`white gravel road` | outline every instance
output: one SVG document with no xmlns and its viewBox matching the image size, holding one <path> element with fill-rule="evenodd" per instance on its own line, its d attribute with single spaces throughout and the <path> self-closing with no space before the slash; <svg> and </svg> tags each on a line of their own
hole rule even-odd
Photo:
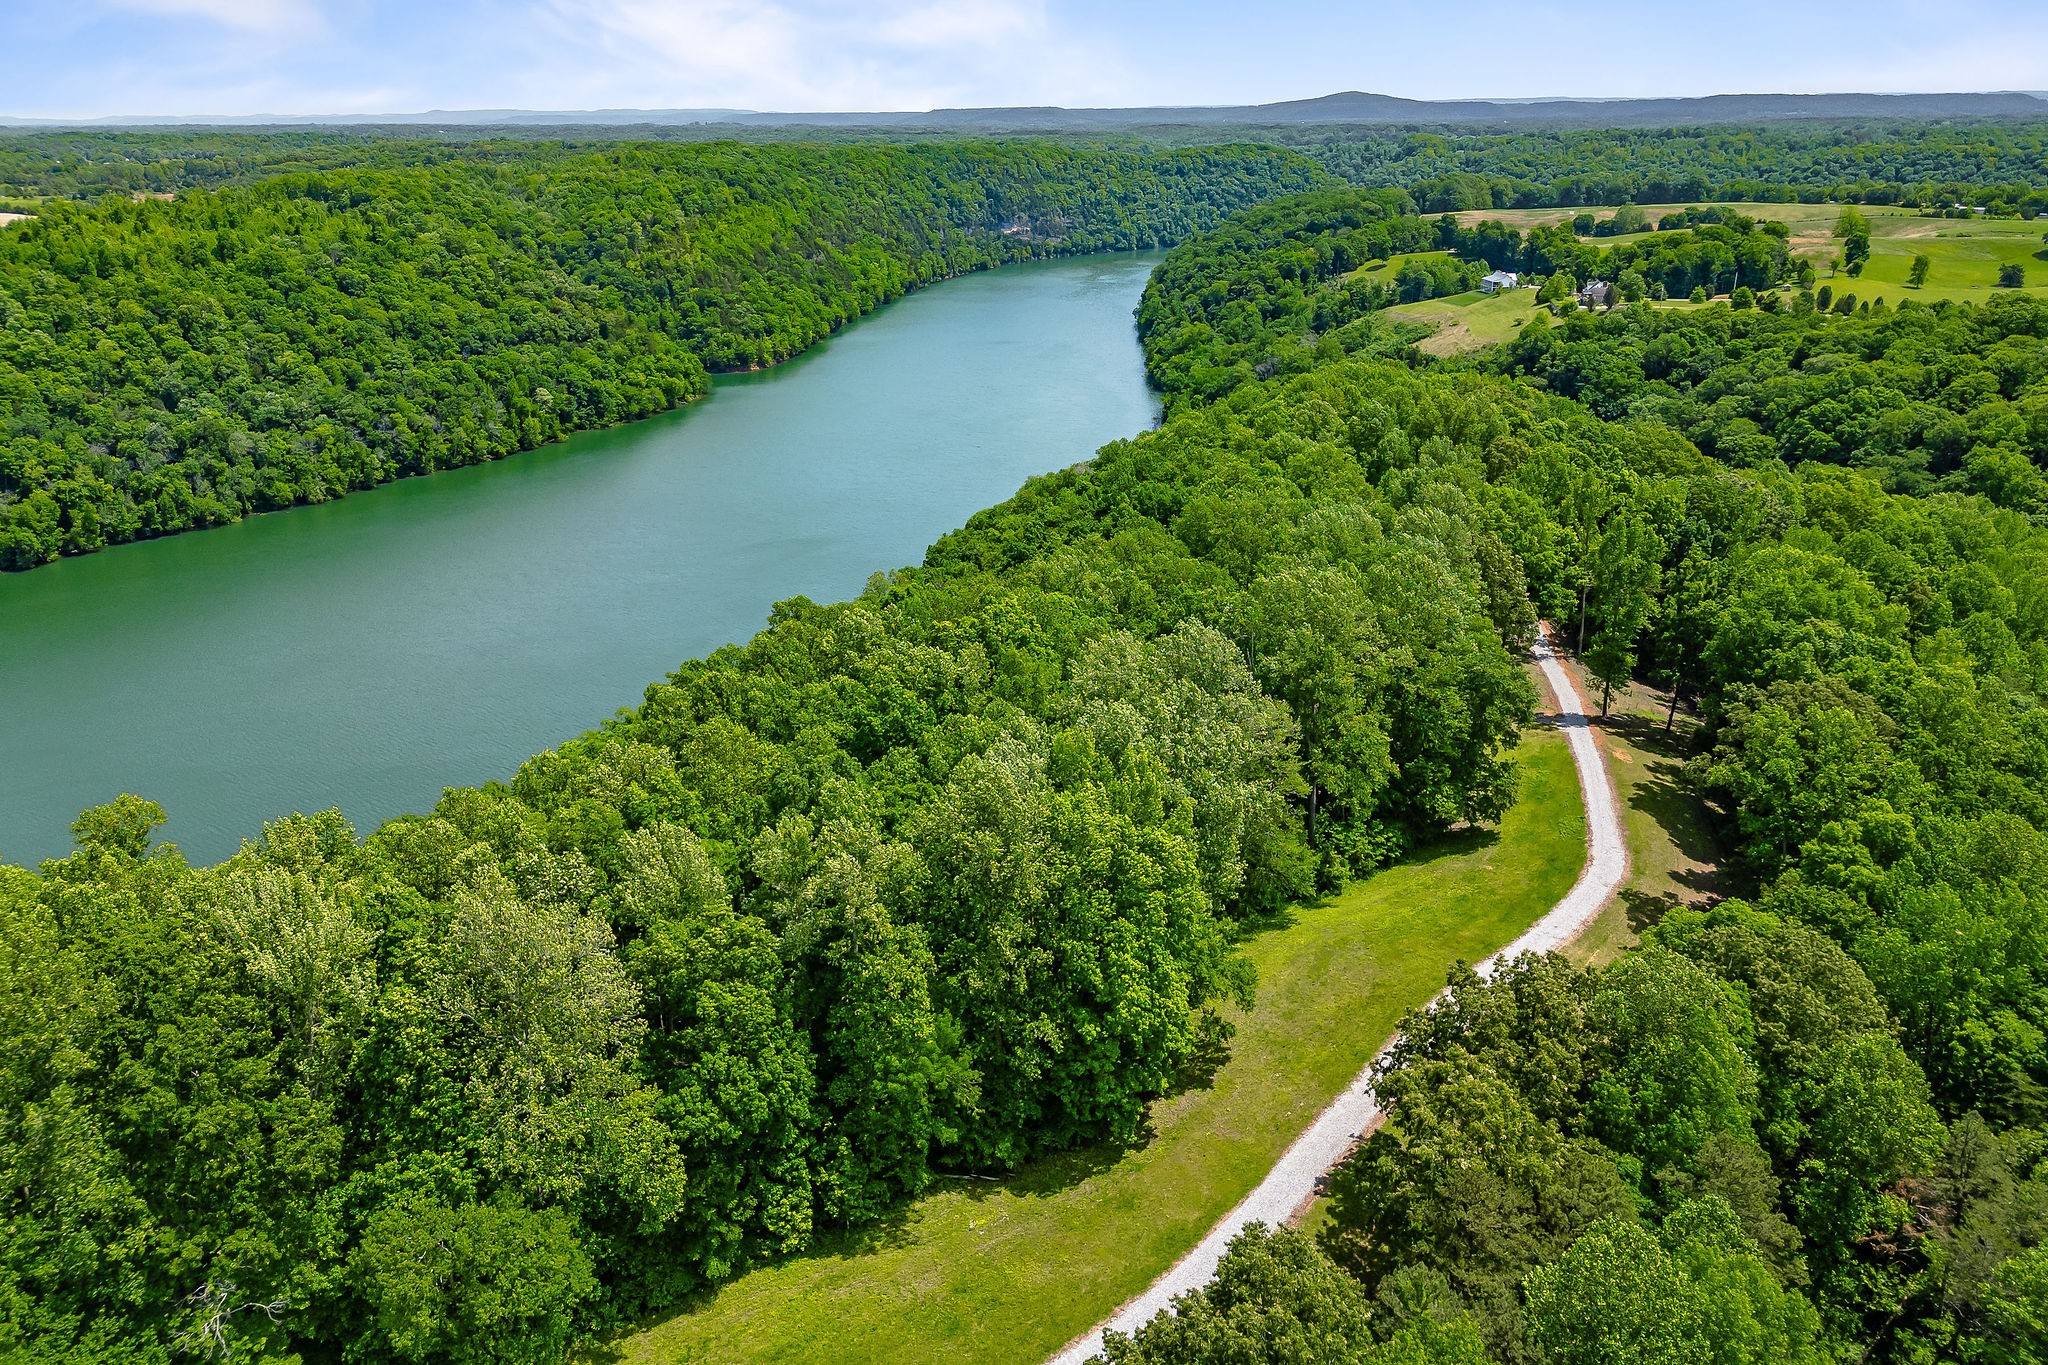
<svg viewBox="0 0 2048 1365">
<path fill-rule="evenodd" d="M 1199 1244 L 1137 1297 L 1123 1305 L 1110 1318 L 1054 1356 L 1048 1365 L 1080 1365 L 1101 1351 L 1105 1331 L 1129 1333 L 1171 1305 L 1174 1298 L 1204 1286 L 1213 1276 L 1230 1241 L 1250 1223 L 1283 1224 L 1311 1197 L 1320 1178 L 1334 1167 L 1381 1113 L 1370 1084 L 1377 1056 L 1293 1143 L 1259 1185 L 1209 1231 Z M 1578 880 L 1566 896 L 1524 934 L 1476 968 L 1483 977 L 1521 953 L 1560 949 L 1587 927 L 1628 875 L 1628 857 L 1613 789 L 1576 687 L 1551 650 L 1547 628 L 1543 629 L 1533 651 L 1558 703 L 1559 724 L 1567 736 L 1581 785 L 1587 820 L 1588 856 Z"/>
</svg>

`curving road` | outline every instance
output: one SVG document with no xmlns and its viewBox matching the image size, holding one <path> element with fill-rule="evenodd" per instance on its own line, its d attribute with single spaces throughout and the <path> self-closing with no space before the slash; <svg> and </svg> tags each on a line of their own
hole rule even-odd
<svg viewBox="0 0 2048 1365">
<path fill-rule="evenodd" d="M 1209 1231 L 1200 1243 L 1142 1293 L 1052 1358 L 1048 1365 L 1080 1365 L 1101 1351 L 1105 1331 L 1132 1332 L 1183 1295 L 1212 1280 L 1228 1243 L 1251 1222 L 1280 1226 L 1314 1194 L 1318 1181 L 1339 1162 L 1381 1113 L 1370 1084 L 1377 1056 L 1295 1141 L 1259 1185 Z M 1567 736 L 1581 786 L 1586 813 L 1588 856 L 1579 878 L 1568 894 L 1520 937 L 1476 967 L 1481 976 L 1491 976 L 1501 964 L 1525 952 L 1547 952 L 1562 948 L 1589 925 L 1628 875 L 1628 858 L 1614 792 L 1577 689 L 1550 647 L 1548 627 L 1541 627 L 1533 652 L 1559 705 L 1557 723 Z"/>
</svg>

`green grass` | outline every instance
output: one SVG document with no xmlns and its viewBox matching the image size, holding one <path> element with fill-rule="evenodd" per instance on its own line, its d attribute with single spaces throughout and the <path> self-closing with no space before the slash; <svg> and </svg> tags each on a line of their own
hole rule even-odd
<svg viewBox="0 0 2048 1365">
<path fill-rule="evenodd" d="M 1827 263 L 1835 244 L 1825 241 L 1813 253 L 1820 282 L 1831 285 L 1836 295 L 1853 292 L 1859 301 L 1883 298 L 1892 307 L 1904 300 L 1978 302 L 2004 292 L 2048 293 L 2048 255 L 2042 240 L 2043 222 L 1999 219 L 1947 220 L 1868 214 L 1872 228 L 1872 253 L 1860 276 L 1829 275 Z M 1997 288 L 1999 268 L 2005 265 L 2021 265 L 2027 272 L 2028 286 L 2023 292 Z M 1926 285 L 1916 288 L 1906 283 L 1913 256 L 1927 254 L 1931 266 Z"/>
<path fill-rule="evenodd" d="M 1454 354 L 1511 339 L 1539 310 L 1535 302 L 1535 290 L 1523 288 L 1490 295 L 1472 292 L 1398 305 L 1383 310 L 1388 317 L 1422 323 L 1437 328 L 1433 334 L 1418 344 L 1420 349 L 1433 354 Z"/>
<path fill-rule="evenodd" d="M 1426 262 L 1448 258 L 1453 254 L 1446 250 L 1439 249 L 1419 252 L 1399 253 L 1380 261 L 1371 261 L 1351 272 L 1350 278 L 1391 283 L 1402 267 L 1410 262 Z"/>
<path fill-rule="evenodd" d="M 1153 1106 L 1150 1141 L 1135 1151 L 1091 1150 L 1041 1162 L 1005 1183 L 951 1183 L 880 1228 L 831 1242 L 812 1254 L 750 1273 L 685 1309 L 585 1354 L 584 1360 L 659 1365 L 705 1362 L 1005 1362 L 1034 1365 L 1149 1284 L 1255 1185 L 1290 1141 L 1375 1053 L 1405 1011 L 1433 995 L 1454 960 L 1475 960 L 1511 940 L 1569 888 L 1583 861 L 1583 813 L 1568 750 L 1556 731 L 1533 730 L 1522 751 L 1523 797 L 1496 831 L 1472 831 L 1430 855 L 1382 872 L 1325 904 L 1303 908 L 1249 939 L 1247 949 L 1261 976 L 1257 1009 L 1241 1019 L 1229 1059 L 1207 1079 Z"/>
<path fill-rule="evenodd" d="M 1814 263 L 1819 283 L 1830 285 L 1837 296 L 1852 292 L 1860 302 L 1882 299 L 1894 307 L 1904 300 L 1978 302 L 2009 291 L 1997 288 L 1998 267 L 2013 263 L 2027 268 L 2027 294 L 2048 294 L 2048 246 L 2041 237 L 2048 221 L 1975 217 L 1957 220 L 1926 216 L 1913 209 L 1878 206 L 1858 206 L 1871 228 L 1872 254 L 1860 277 L 1830 273 L 1830 263 L 1841 247 L 1831 236 L 1842 206 L 1832 204 L 1731 204 L 1739 213 L 1787 224 L 1793 254 Z M 1469 211 L 1455 216 L 1468 225 L 1481 220 L 1499 220 L 1521 228 L 1570 220 L 1575 209 Z M 1915 289 L 1906 282 L 1913 256 L 1924 253 L 1931 258 L 1927 285 Z M 1644 237 L 1586 238 L 1602 248 Z M 1652 220 L 1683 205 L 1645 205 Z"/>
<path fill-rule="evenodd" d="M 1611 961 L 1638 941 L 1641 931 L 1674 907 L 1708 904 L 1724 893 L 1719 850 L 1701 804 L 1680 782 L 1680 769 L 1692 750 L 1698 722 L 1680 713 L 1671 731 L 1664 730 L 1667 695 L 1637 683 L 1612 697 L 1607 716 L 1596 721 L 1595 732 L 1621 805 L 1631 862 L 1629 883 L 1566 952 L 1573 959 L 1592 966 Z M 1596 708 L 1600 687 L 1569 659 L 1580 693 Z"/>
</svg>

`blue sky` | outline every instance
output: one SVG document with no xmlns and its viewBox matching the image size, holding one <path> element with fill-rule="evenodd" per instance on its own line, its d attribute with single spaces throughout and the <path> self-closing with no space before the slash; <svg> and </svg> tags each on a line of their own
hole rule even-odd
<svg viewBox="0 0 2048 1365">
<path fill-rule="evenodd" d="M 18 115 L 396 112 L 443 108 L 741 107 L 763 109 L 919 109 L 946 105 L 1248 103 L 1359 88 L 1414 97 L 1697 94 L 1734 91 L 2048 89 L 2048 4 L 2041 0 L 1864 0 L 1860 3 L 1651 0 L 1470 0 L 1460 5 L 1328 0 L 1260 4 L 1253 0 L 690 0 L 0 0 L 0 112 Z"/>
</svg>

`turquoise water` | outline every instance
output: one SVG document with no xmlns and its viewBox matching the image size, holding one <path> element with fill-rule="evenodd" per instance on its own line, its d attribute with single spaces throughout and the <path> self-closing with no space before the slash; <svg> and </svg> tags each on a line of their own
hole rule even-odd
<svg viewBox="0 0 2048 1365">
<path fill-rule="evenodd" d="M 1131 318 L 1154 253 L 1028 264 L 945 282 L 899 301 L 774 371 L 719 379 L 710 399 L 680 412 L 583 436 L 505 461 L 403 482 L 329 503 L 0 576 L 0 858 L 23 864 L 69 851 L 68 824 L 78 810 L 129 790 L 165 805 L 166 835 L 197 860 L 217 861 L 277 814 L 337 806 L 360 827 L 433 804 L 442 788 L 509 776 L 523 758 L 593 726 L 684 660 L 754 634 L 774 601 L 800 594 L 828 601 L 856 595 L 871 572 L 917 562 L 927 544 L 1038 474 L 1067 465 L 1156 421 Z"/>
</svg>

